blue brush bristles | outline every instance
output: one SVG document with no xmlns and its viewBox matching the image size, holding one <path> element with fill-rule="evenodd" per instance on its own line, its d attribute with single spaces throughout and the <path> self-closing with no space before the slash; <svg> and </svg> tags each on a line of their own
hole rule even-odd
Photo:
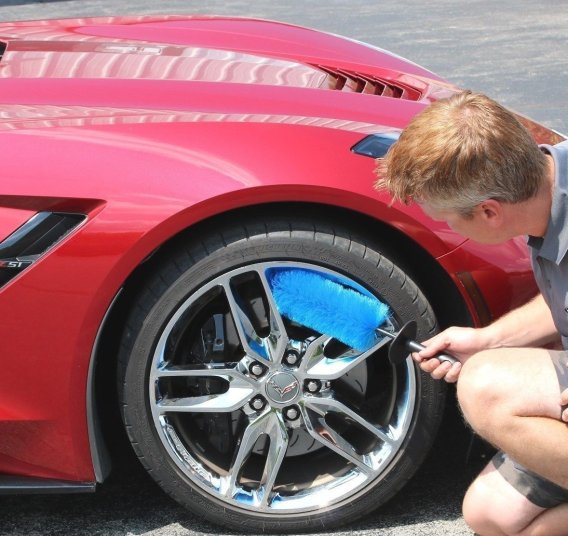
<svg viewBox="0 0 568 536">
<path fill-rule="evenodd" d="M 364 351 L 373 345 L 376 339 L 375 330 L 389 318 L 389 309 L 387 305 L 322 275 L 304 269 L 283 269 L 274 272 L 271 279 L 272 292 L 279 312 L 294 322 L 335 338 L 347 345 L 360 351 Z"/>
</svg>

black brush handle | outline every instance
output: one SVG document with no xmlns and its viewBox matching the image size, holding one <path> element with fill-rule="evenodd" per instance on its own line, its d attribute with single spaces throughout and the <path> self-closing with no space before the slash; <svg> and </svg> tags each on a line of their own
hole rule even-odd
<svg viewBox="0 0 568 536">
<path fill-rule="evenodd" d="M 406 340 L 406 346 L 410 352 L 418 352 L 425 349 L 425 346 L 413 340 Z M 448 362 L 452 364 L 460 361 L 452 355 L 442 353 L 438 353 L 433 356 L 434 357 L 442 362 Z"/>
<path fill-rule="evenodd" d="M 376 327 L 377 332 L 392 339 L 389 349 L 388 357 L 392 364 L 397 364 L 404 362 L 409 352 L 419 352 L 427 347 L 422 345 L 414 340 L 417 332 L 417 325 L 415 321 L 409 321 L 396 333 L 392 333 Z M 448 362 L 452 364 L 458 362 L 458 359 L 451 355 L 442 353 L 439 353 L 432 357 L 438 358 L 441 362 Z"/>
</svg>

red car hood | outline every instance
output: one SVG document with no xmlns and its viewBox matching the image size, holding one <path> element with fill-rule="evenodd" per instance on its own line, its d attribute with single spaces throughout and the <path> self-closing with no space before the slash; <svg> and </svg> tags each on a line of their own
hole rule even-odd
<svg viewBox="0 0 568 536">
<path fill-rule="evenodd" d="M 57 20 L 42 22 L 17 22 L 0 24 L 0 41 L 7 45 L 0 67 L 0 78 L 82 78 L 180 80 L 198 82 L 217 82 L 328 89 L 373 94 L 412 100 L 423 100 L 435 93 L 437 97 L 454 88 L 432 73 L 410 62 L 382 50 L 337 36 L 287 24 L 249 19 L 206 17 L 131 17 Z"/>
</svg>

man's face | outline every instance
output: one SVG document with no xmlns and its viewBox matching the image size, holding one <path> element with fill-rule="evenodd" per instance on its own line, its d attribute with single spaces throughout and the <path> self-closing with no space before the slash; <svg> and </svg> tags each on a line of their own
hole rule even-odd
<svg viewBox="0 0 568 536">
<path fill-rule="evenodd" d="M 487 203 L 482 203 L 475 208 L 470 216 L 466 217 L 455 211 L 434 208 L 426 202 L 418 203 L 422 210 L 431 218 L 436 221 L 443 221 L 455 232 L 465 237 L 484 244 L 497 244 L 502 243 L 513 237 L 506 229 L 501 220 L 499 212 L 500 206 L 491 201 Z"/>
</svg>

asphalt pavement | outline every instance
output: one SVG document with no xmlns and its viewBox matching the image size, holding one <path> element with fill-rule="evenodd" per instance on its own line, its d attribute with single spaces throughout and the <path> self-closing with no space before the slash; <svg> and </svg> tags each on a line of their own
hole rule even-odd
<svg viewBox="0 0 568 536">
<path fill-rule="evenodd" d="M 484 92 L 519 112 L 561 132 L 568 133 L 568 4 L 563 0 L 431 0 L 424 2 L 343 0 L 289 1 L 257 0 L 248 2 L 243 0 L 163 0 L 159 3 L 147 0 L 56 0 L 37 2 L 22 0 L 0 0 L 0 20 L 14 20 L 132 14 L 212 14 L 250 16 L 280 20 L 343 35 L 385 48 L 424 66 L 461 86 Z M 135 462 L 126 455 L 109 479 L 94 494 L 80 495 L 0 497 L 0 536 L 81 535 L 178 535 L 189 536 L 231 534 L 197 519 L 167 498 Z M 443 431 L 427 461 L 407 487 L 394 499 L 365 520 L 334 532 L 337 536 L 412 535 L 472 535 L 461 518 L 460 505 L 463 494 L 472 478 L 483 466 L 489 451 L 477 441 L 471 448 L 469 436 L 451 402 Z"/>
<path fill-rule="evenodd" d="M 0 536 L 239 536 L 239 534 L 211 525 L 192 515 L 164 494 L 127 451 L 123 451 L 108 481 L 99 487 L 95 494 L 75 495 L 60 495 L 0 496 Z M 485 464 L 491 452 L 477 439 L 471 444 L 471 436 L 462 424 L 454 403 L 450 403 L 443 427 L 444 432 L 438 439 L 426 461 L 411 481 L 394 499 L 365 519 L 336 530 L 316 532 L 317 536 L 331 535 L 338 536 L 459 536 L 472 535 L 463 521 L 460 510 L 461 500 L 469 483 Z"/>
</svg>

